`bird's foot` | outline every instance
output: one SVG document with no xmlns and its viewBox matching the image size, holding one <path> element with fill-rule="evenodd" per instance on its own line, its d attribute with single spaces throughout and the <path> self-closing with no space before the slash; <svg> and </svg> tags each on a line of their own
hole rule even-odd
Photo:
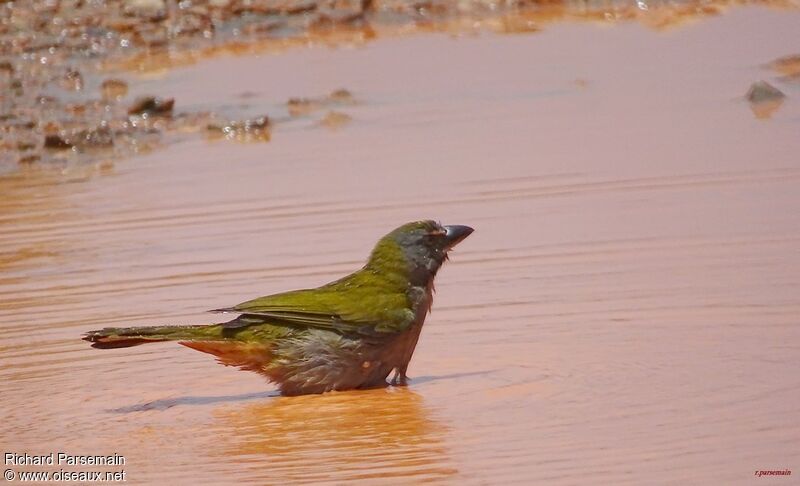
<svg viewBox="0 0 800 486">
<path fill-rule="evenodd" d="M 393 386 L 408 386 L 410 378 L 407 377 L 404 372 L 396 371 L 390 383 Z"/>
</svg>

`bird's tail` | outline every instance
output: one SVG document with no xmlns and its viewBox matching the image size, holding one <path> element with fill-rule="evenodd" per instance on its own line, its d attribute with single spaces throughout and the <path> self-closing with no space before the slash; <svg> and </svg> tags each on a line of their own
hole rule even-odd
<svg viewBox="0 0 800 486">
<path fill-rule="evenodd" d="M 92 347 L 104 349 L 129 347 L 153 342 L 172 341 L 217 340 L 223 339 L 223 327 L 220 323 L 210 325 L 170 326 L 135 327 L 123 328 L 106 328 L 88 332 L 82 338 L 92 343 Z"/>
<path fill-rule="evenodd" d="M 272 359 L 272 347 L 270 342 L 254 342 L 239 340 L 232 336 L 226 336 L 225 324 L 214 324 L 210 325 L 168 326 L 117 328 L 106 328 L 86 333 L 82 338 L 92 343 L 92 348 L 107 349 L 129 347 L 147 343 L 166 341 L 178 341 L 181 345 L 216 356 L 219 362 L 225 365 L 263 373 Z"/>
</svg>

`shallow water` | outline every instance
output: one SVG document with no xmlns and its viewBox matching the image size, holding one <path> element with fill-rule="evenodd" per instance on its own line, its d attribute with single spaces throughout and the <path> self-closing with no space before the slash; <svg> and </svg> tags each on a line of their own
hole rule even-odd
<svg viewBox="0 0 800 486">
<path fill-rule="evenodd" d="M 800 321 L 800 89 L 780 84 L 790 97 L 768 120 L 758 119 L 741 98 L 754 80 L 775 77 L 761 65 L 796 48 L 800 39 L 798 12 L 744 8 L 679 29 L 658 33 L 634 24 L 606 29 L 565 23 L 534 35 L 467 37 L 423 36 L 382 40 L 357 49 L 315 48 L 259 57 L 220 58 L 170 72 L 134 88 L 177 96 L 186 109 L 228 108 L 256 113 L 280 111 L 287 97 L 348 88 L 360 103 L 343 109 L 354 121 L 330 131 L 303 119 L 280 125 L 267 144 L 237 144 L 186 139 L 159 152 L 109 165 L 66 168 L 62 173 L 33 167 L 0 178 L 0 394 L 2 450 L 22 453 L 123 454 L 129 482 L 334 482 L 357 478 L 372 484 L 416 480 L 475 483 L 737 484 L 778 479 L 754 478 L 754 470 L 800 468 Z M 269 293 L 324 283 L 359 267 L 377 237 L 405 221 L 424 218 L 476 227 L 438 276 L 436 299 L 409 371 L 411 387 L 282 399 L 260 377 L 217 365 L 207 356 L 170 343 L 107 351 L 90 349 L 79 334 L 102 326 L 214 322 L 204 311 Z"/>
</svg>

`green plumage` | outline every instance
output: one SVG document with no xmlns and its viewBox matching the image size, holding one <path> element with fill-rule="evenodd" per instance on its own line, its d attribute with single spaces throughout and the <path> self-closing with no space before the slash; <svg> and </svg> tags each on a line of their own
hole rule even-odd
<svg viewBox="0 0 800 486">
<path fill-rule="evenodd" d="M 156 341 L 176 340 L 189 347 L 215 355 L 222 363 L 261 373 L 277 384 L 285 394 L 317 393 L 337 389 L 364 388 L 385 385 L 385 377 L 396 369 L 395 381 L 405 385 L 405 373 L 432 299 L 433 279 L 450 249 L 473 231 L 470 227 L 458 226 L 442 226 L 432 221 L 421 221 L 404 225 L 382 238 L 375 247 L 363 269 L 318 288 L 292 291 L 253 299 L 229 308 L 217 309 L 211 312 L 233 312 L 241 315 L 228 322 L 206 326 L 169 326 L 122 328 L 108 328 L 87 333 L 84 338 L 98 348 L 126 347 Z"/>
</svg>

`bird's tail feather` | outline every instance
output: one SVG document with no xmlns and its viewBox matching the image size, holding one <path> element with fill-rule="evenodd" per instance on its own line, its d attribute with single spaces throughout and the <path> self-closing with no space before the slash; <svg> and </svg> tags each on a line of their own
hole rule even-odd
<svg viewBox="0 0 800 486">
<path fill-rule="evenodd" d="M 216 356 L 219 362 L 225 365 L 238 367 L 242 369 L 264 373 L 272 358 L 272 351 L 270 343 L 248 342 L 227 338 L 223 334 L 225 330 L 223 324 L 213 324 L 211 325 L 135 327 L 125 328 L 106 328 L 86 333 L 83 339 L 92 343 L 93 347 L 103 349 L 130 347 L 148 343 L 166 341 L 178 341 L 181 345 Z"/>
<path fill-rule="evenodd" d="M 234 366 L 244 370 L 253 371 L 261 373 L 265 373 L 265 367 L 272 361 L 272 349 L 269 343 L 250 343 L 230 341 L 201 341 L 197 340 L 187 341 L 182 340 L 178 343 L 192 349 L 213 355 L 217 357 L 218 362 L 227 366 Z"/>
<path fill-rule="evenodd" d="M 215 340 L 224 339 L 222 335 L 223 328 L 221 324 L 214 324 L 210 325 L 168 326 L 133 327 L 127 328 L 106 328 L 86 333 L 83 339 L 92 343 L 93 347 L 103 349 L 129 347 L 153 342 L 170 341 Z"/>
</svg>

